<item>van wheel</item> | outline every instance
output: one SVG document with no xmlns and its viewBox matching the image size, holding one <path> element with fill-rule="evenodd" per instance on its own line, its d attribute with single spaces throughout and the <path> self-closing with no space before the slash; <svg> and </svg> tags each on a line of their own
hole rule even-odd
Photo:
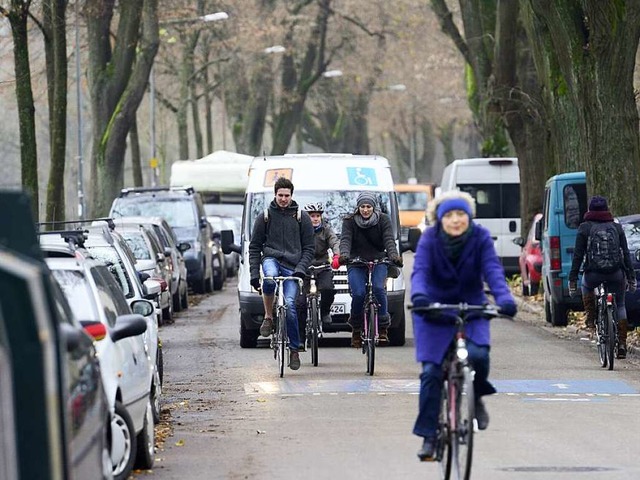
<svg viewBox="0 0 640 480">
<path fill-rule="evenodd" d="M 564 304 L 560 304 L 556 302 L 550 301 L 550 310 L 551 324 L 554 326 L 567 326 L 567 317 L 568 309 Z"/>
<path fill-rule="evenodd" d="M 544 299 L 545 315 L 545 319 L 547 323 L 551 323 L 551 314 L 550 303 L 546 297 L 546 294 Z"/>
<path fill-rule="evenodd" d="M 399 322 L 396 327 L 389 328 L 388 332 L 389 344 L 391 346 L 403 346 L 405 343 L 405 316 L 404 311 L 398 313 L 401 317 Z"/>
<path fill-rule="evenodd" d="M 240 344 L 241 348 L 257 348 L 257 342 L 258 338 L 259 330 L 250 330 L 245 328 L 241 321 L 240 330 Z"/>
</svg>

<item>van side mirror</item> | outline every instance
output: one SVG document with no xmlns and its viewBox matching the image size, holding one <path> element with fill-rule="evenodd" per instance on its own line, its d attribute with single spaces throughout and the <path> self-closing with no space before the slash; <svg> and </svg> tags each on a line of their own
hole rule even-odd
<svg viewBox="0 0 640 480">
<path fill-rule="evenodd" d="M 415 228 L 410 228 L 408 234 L 408 242 L 409 248 L 407 248 L 413 252 L 417 251 L 417 246 L 420 238 L 422 234 L 422 232 L 419 228 L 413 227 Z"/>
<path fill-rule="evenodd" d="M 524 239 L 521 237 L 517 237 L 512 240 L 514 244 L 519 245 L 517 246 L 523 247 L 525 243 Z"/>
<path fill-rule="evenodd" d="M 242 250 L 240 246 L 234 243 L 234 237 L 233 230 L 223 230 L 220 232 L 221 236 L 221 241 L 223 253 L 228 254 L 235 252 L 241 254 Z"/>
<path fill-rule="evenodd" d="M 541 220 L 537 222 L 535 226 L 534 237 L 537 241 L 541 241 L 542 239 L 542 227 L 543 219 L 541 219 Z"/>
</svg>

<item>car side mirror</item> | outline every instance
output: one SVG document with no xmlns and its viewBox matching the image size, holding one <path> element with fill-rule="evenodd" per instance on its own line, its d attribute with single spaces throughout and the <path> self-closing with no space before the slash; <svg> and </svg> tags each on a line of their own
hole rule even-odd
<svg viewBox="0 0 640 480">
<path fill-rule="evenodd" d="M 138 299 L 133 301 L 130 305 L 131 309 L 134 314 L 138 314 L 146 317 L 151 315 L 155 312 L 155 308 L 151 302 L 147 300 Z"/>
<path fill-rule="evenodd" d="M 178 243 L 177 247 L 180 252 L 183 253 L 188 250 L 191 249 L 191 245 L 190 244 L 186 242 L 183 242 L 179 244 Z"/>
<path fill-rule="evenodd" d="M 61 336 L 66 347 L 67 352 L 71 352 L 75 350 L 80 346 L 82 339 L 83 334 L 81 329 L 77 328 L 72 325 L 63 322 L 60 326 L 60 330 Z"/>
<path fill-rule="evenodd" d="M 142 334 L 147 330 L 147 323 L 143 316 L 139 314 L 124 314 L 126 315 L 121 315 L 116 318 L 116 326 L 109 332 L 111 337 L 114 342 L 124 338 L 135 336 Z"/>
<path fill-rule="evenodd" d="M 242 250 L 240 246 L 234 243 L 234 237 L 233 230 L 221 230 L 221 239 L 222 249 L 225 254 L 229 254 L 235 252 L 241 254 Z"/>
<path fill-rule="evenodd" d="M 534 237 L 536 240 L 541 241 L 542 239 L 542 220 L 541 220 L 537 222 L 535 226 Z"/>
<path fill-rule="evenodd" d="M 147 279 L 143 284 L 144 298 L 148 300 L 152 300 L 156 298 L 156 297 L 161 291 L 161 286 L 159 282 L 155 280 Z"/>
<path fill-rule="evenodd" d="M 156 257 L 157 263 L 164 262 L 166 258 L 164 253 L 160 252 L 157 252 Z"/>
<path fill-rule="evenodd" d="M 408 234 L 408 241 L 409 249 L 413 252 L 417 251 L 417 246 L 420 238 L 422 234 L 422 232 L 419 228 L 413 227 L 415 228 L 410 228 Z"/>
<path fill-rule="evenodd" d="M 521 248 L 524 247 L 525 243 L 524 239 L 521 237 L 517 237 L 512 240 L 512 242 L 515 244 L 521 247 Z"/>
<path fill-rule="evenodd" d="M 164 254 L 166 257 L 170 257 L 172 253 L 172 251 L 171 247 L 165 247 L 164 250 Z"/>
</svg>

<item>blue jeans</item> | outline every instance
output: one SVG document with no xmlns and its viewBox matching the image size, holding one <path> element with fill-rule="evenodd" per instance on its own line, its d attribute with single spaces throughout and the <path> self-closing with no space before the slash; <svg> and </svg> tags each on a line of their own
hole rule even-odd
<svg viewBox="0 0 640 480">
<path fill-rule="evenodd" d="M 368 271 L 366 267 L 354 267 L 350 266 L 348 269 L 348 281 L 351 292 L 352 299 L 351 304 L 351 317 L 350 321 L 353 327 L 357 328 L 361 327 L 366 293 L 366 284 L 368 275 Z M 388 326 L 389 321 L 386 290 L 385 289 L 385 283 L 387 276 L 387 265 L 383 264 L 375 265 L 372 275 L 373 290 L 374 296 L 379 306 L 378 312 L 379 324 L 381 327 Z M 354 326 L 354 319 L 356 324 Z"/>
<path fill-rule="evenodd" d="M 414 426 L 413 433 L 418 436 L 425 437 L 434 437 L 437 431 L 442 391 L 443 379 L 442 365 L 431 362 L 422 362 L 422 368 L 419 401 L 419 413 Z M 475 370 L 474 385 L 474 390 L 476 401 L 482 396 L 496 393 L 495 389 L 488 380 L 489 368 L 489 346 L 479 346 L 467 339 L 467 347 L 470 360 Z"/>
<path fill-rule="evenodd" d="M 299 288 L 297 282 L 292 280 L 290 281 L 285 281 L 283 285 L 285 304 L 286 302 L 286 310 L 287 332 L 289 339 L 290 349 L 297 350 L 300 346 L 300 339 L 299 335 L 297 313 L 295 303 Z M 277 260 L 271 257 L 265 257 L 262 262 L 262 270 L 264 276 L 292 276 L 293 270 L 281 266 Z M 273 296 L 276 288 L 276 282 L 267 280 L 263 282 L 263 295 Z"/>
</svg>

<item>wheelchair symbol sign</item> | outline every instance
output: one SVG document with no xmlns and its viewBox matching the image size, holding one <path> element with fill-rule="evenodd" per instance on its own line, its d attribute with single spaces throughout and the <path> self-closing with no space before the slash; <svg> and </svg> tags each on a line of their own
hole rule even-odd
<svg viewBox="0 0 640 480">
<path fill-rule="evenodd" d="M 347 167 L 347 170 L 349 182 L 350 185 L 353 185 L 369 187 L 378 185 L 375 169 L 371 168 L 355 167 Z"/>
</svg>

